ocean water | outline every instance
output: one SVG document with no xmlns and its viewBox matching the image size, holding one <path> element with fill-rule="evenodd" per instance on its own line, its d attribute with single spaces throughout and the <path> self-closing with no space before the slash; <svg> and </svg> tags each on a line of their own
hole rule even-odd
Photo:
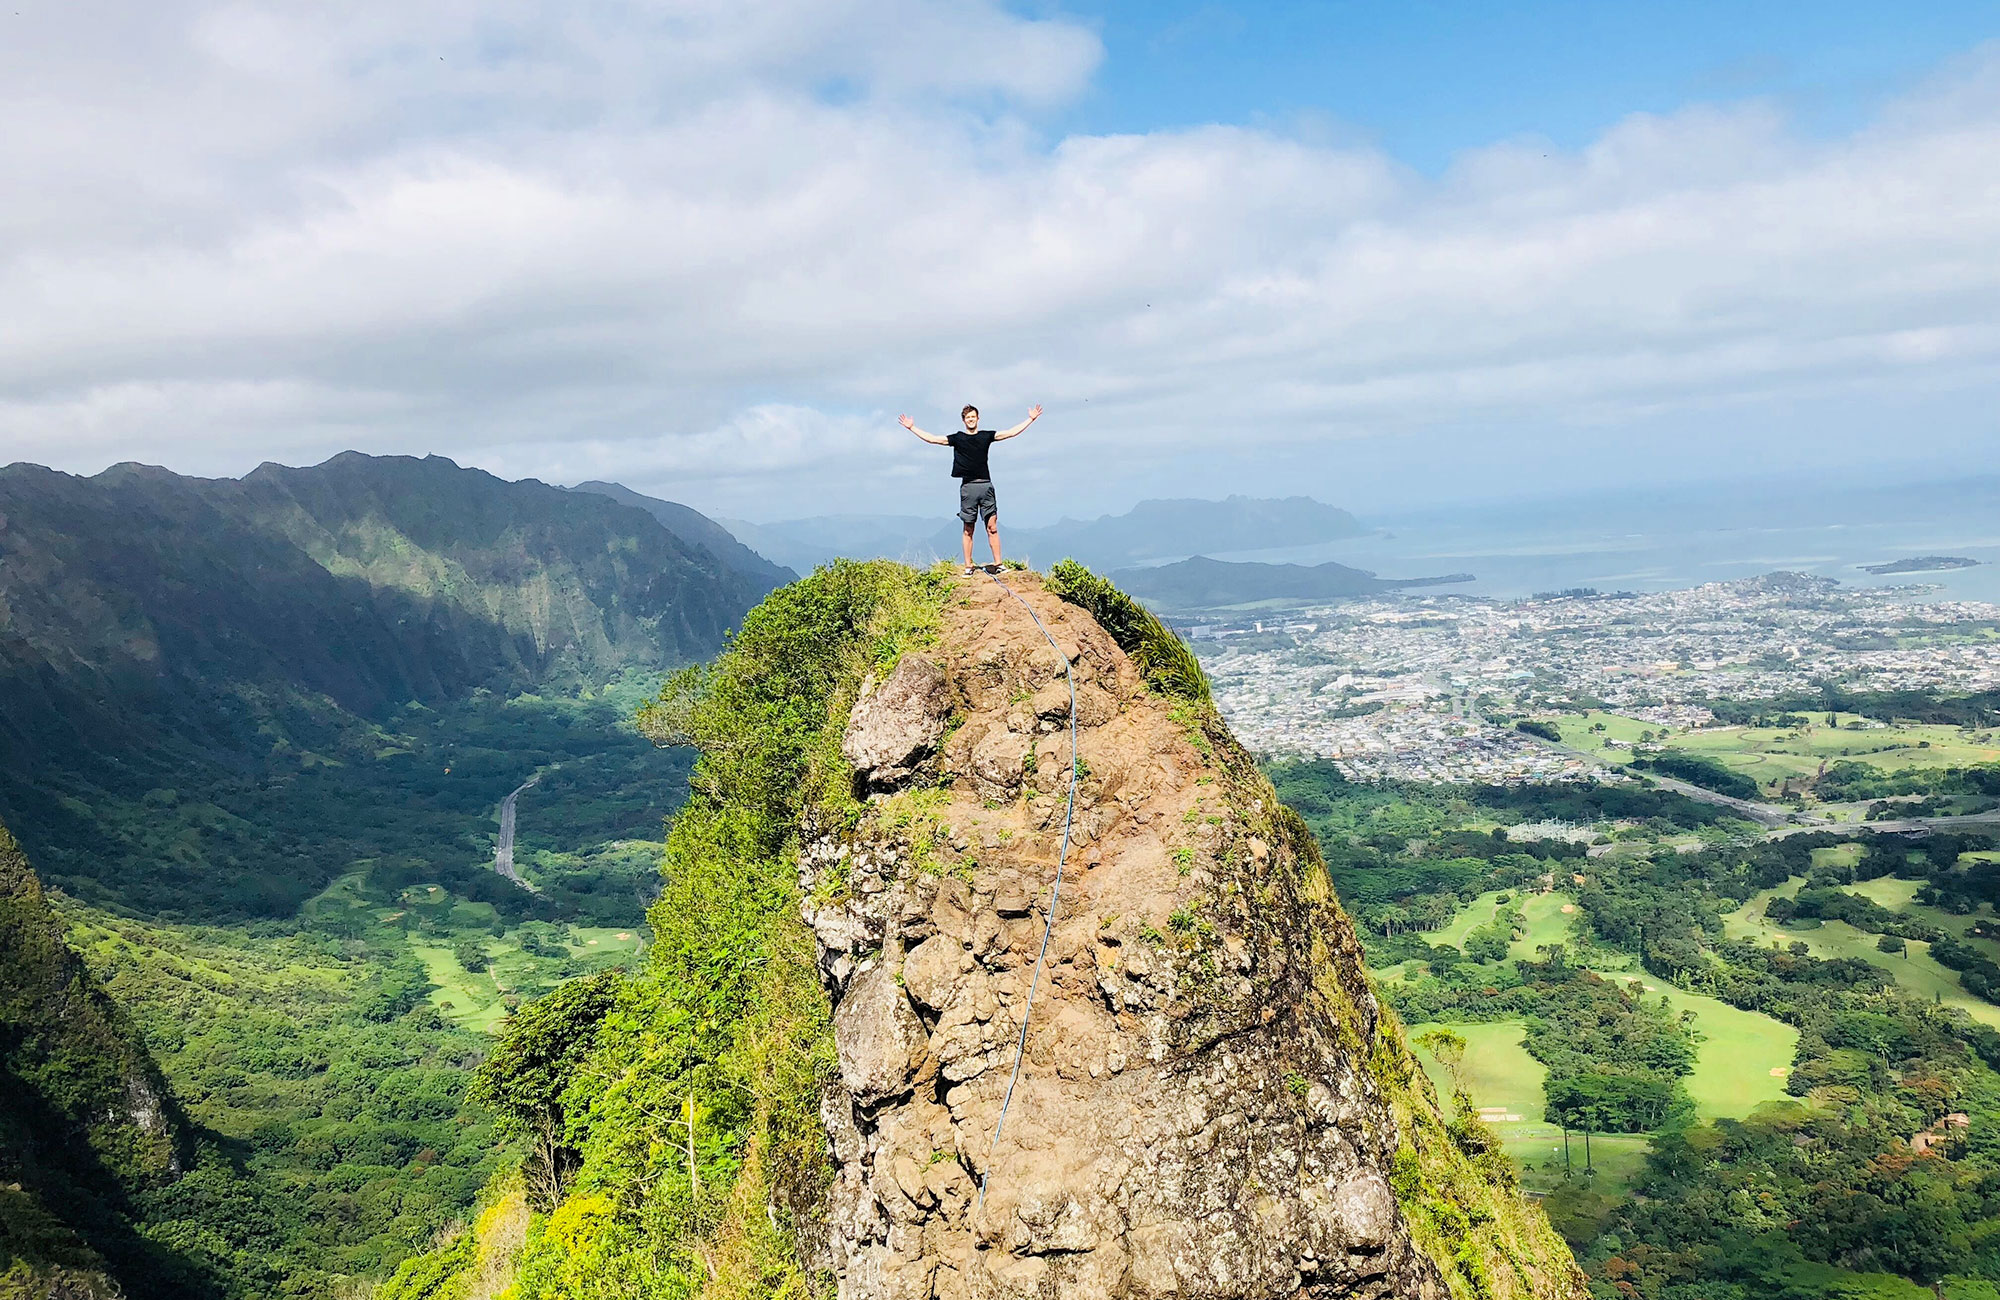
<svg viewBox="0 0 2000 1300">
<path fill-rule="evenodd" d="M 1313 564 L 1332 560 L 1394 579 L 1471 572 L 1475 581 L 1419 590 L 1511 598 L 1574 587 L 1643 592 L 1669 590 L 1787 570 L 1824 576 L 1852 586 L 1928 586 L 1930 597 L 2000 602 L 2000 494 L 1905 491 L 1866 499 L 1833 498 L 1820 510 L 1809 503 L 1742 500 L 1681 506 L 1659 501 L 1626 503 L 1627 508 L 1568 509 L 1545 506 L 1514 510 L 1432 511 L 1383 520 L 1376 535 L 1307 547 L 1238 553 L 1213 558 Z M 1872 575 L 1859 566 L 1925 555 L 1958 556 L 1982 561 L 1977 567 L 1918 574 Z"/>
</svg>

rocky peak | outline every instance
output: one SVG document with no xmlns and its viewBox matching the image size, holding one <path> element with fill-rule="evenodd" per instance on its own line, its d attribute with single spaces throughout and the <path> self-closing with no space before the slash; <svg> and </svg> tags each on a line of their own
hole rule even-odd
<svg viewBox="0 0 2000 1300">
<path fill-rule="evenodd" d="M 843 1300 L 1037 1296 L 1579 1296 L 1582 1283 L 1560 1242 L 1513 1188 L 1501 1157 L 1449 1136 L 1427 1084 L 1371 992 L 1352 930 L 1330 893 L 1315 847 L 1206 705 L 1151 693 L 1126 655 L 1093 617 L 1018 573 L 1007 578 L 1054 637 L 1053 651 L 1020 602 L 985 578 L 961 582 L 935 647 L 908 655 L 854 707 L 843 747 L 871 801 L 857 827 L 809 830 L 800 856 L 803 893 L 833 1011 L 839 1073 L 823 1112 L 836 1163 L 827 1248 Z M 1036 979 L 1061 842 L 1070 758 L 1068 669 L 1074 675 L 1080 780 L 1061 897 Z M 1019 1078 L 996 1142 L 1031 984 L 1036 985 Z"/>
</svg>

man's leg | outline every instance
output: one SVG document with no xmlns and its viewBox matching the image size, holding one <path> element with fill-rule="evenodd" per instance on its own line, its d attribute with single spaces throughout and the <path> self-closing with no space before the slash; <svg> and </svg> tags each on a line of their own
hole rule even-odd
<svg viewBox="0 0 2000 1300">
<path fill-rule="evenodd" d="M 963 549 L 964 565 L 968 568 L 972 567 L 973 563 L 974 531 L 974 521 L 966 520 L 963 525 Z"/>
<path fill-rule="evenodd" d="M 993 562 L 997 567 L 1002 561 L 1002 546 L 996 514 L 989 514 L 986 518 L 986 528 Z M 968 530 L 967 548 L 970 556 L 970 535 Z"/>
</svg>

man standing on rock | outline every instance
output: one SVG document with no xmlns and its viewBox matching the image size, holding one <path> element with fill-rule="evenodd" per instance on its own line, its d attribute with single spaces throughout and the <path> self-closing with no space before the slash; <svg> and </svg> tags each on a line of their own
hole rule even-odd
<svg viewBox="0 0 2000 1300">
<path fill-rule="evenodd" d="M 998 526 L 996 500 L 988 466 L 988 454 L 992 443 L 1020 435 L 1043 413 L 1041 405 L 1032 406 L 1026 419 L 1014 427 L 1000 431 L 978 429 L 979 411 L 969 404 L 960 412 L 966 430 L 942 437 L 919 429 L 909 415 L 899 416 L 899 423 L 927 443 L 953 447 L 952 476 L 961 480 L 959 518 L 963 526 L 963 556 L 966 576 L 976 572 L 973 555 L 975 521 L 984 516 L 992 558 L 988 571 L 997 572 L 1003 556 Z"/>
</svg>

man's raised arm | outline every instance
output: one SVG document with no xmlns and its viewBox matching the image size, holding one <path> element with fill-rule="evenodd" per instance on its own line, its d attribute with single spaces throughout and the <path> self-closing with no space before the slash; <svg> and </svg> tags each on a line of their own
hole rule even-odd
<svg viewBox="0 0 2000 1300">
<path fill-rule="evenodd" d="M 936 445 L 949 445 L 949 441 L 946 437 L 929 433 L 917 427 L 911 417 L 906 414 L 899 416 L 898 423 L 924 441 Z"/>
<path fill-rule="evenodd" d="M 1022 433 L 1034 422 L 1038 419 L 1043 412 L 1043 408 L 1038 404 L 1030 408 L 1027 419 L 1017 425 L 995 434 L 995 441 L 1011 438 Z"/>
</svg>

